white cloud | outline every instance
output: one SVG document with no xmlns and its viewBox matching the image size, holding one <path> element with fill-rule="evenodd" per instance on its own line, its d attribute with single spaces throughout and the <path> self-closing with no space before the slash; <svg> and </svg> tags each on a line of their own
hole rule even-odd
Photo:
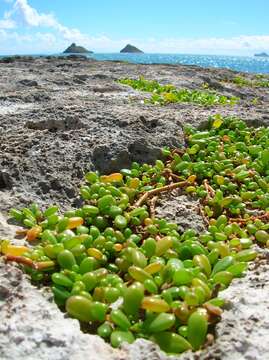
<svg viewBox="0 0 269 360">
<path fill-rule="evenodd" d="M 72 42 L 76 42 L 80 44 L 88 47 L 102 50 L 106 49 L 113 49 L 117 50 L 128 40 L 113 40 L 105 36 L 101 36 L 93 37 L 83 33 L 79 30 L 75 28 L 70 28 L 65 26 L 59 22 L 53 14 L 49 14 L 39 13 L 37 10 L 30 6 L 27 0 L 16 0 L 12 8 L 8 13 L 7 19 L 10 20 L 13 18 L 16 19 L 16 22 L 27 26 L 28 27 L 45 28 L 49 29 L 55 33 L 54 38 L 58 37 L 58 44 L 61 44 L 61 46 L 66 46 L 67 43 Z M 54 44 L 56 44 L 55 38 L 54 40 Z"/>
<path fill-rule="evenodd" d="M 37 41 L 38 39 L 41 43 L 43 47 L 44 45 L 47 49 L 50 48 L 54 47 L 54 46 L 57 42 L 57 40 L 53 33 L 46 33 L 42 32 L 42 33 L 39 32 L 35 34 Z"/>
<path fill-rule="evenodd" d="M 16 27 L 16 23 L 11 19 L 7 19 L 3 18 L 5 19 L 0 20 L 0 29 L 14 29 Z"/>
<path fill-rule="evenodd" d="M 76 41 L 82 43 L 89 43 L 92 38 L 86 34 L 82 34 L 78 29 L 73 28 L 69 28 L 61 24 L 56 18 L 53 14 L 49 14 L 39 13 L 37 10 L 30 6 L 27 0 L 16 0 L 12 8 L 6 17 L 4 21 L 11 20 L 11 18 L 15 18 L 17 23 L 21 23 L 29 27 L 48 28 L 57 32 L 64 40 L 71 41 Z"/>
<path fill-rule="evenodd" d="M 207 51 L 220 52 L 224 53 L 227 52 L 232 52 L 236 53 L 243 52 L 252 52 L 256 50 L 263 49 L 269 49 L 269 35 L 259 36 L 242 36 L 244 35 L 230 38 L 207 38 L 185 39 L 165 39 L 160 42 L 153 44 L 153 48 L 157 46 L 157 47 L 175 52 L 175 51 L 192 51 L 203 52 Z"/>
<path fill-rule="evenodd" d="M 0 30 L 0 42 L 1 42 L 5 41 L 7 36 L 7 32 L 5 30 L 1 29 Z"/>
<path fill-rule="evenodd" d="M 43 13 L 39 12 L 28 3 L 28 0 L 4 0 L 12 5 L 10 11 L 4 13 L 3 19 L 0 22 L 0 30 L 5 30 L 5 34 L 0 32 L 0 37 L 11 38 L 18 42 L 17 46 L 23 46 L 27 47 L 27 39 L 31 42 L 31 52 L 38 52 L 47 51 L 57 52 L 64 48 L 72 41 L 96 51 L 118 51 L 127 43 L 132 43 L 147 52 L 177 53 L 240 54 L 252 54 L 256 51 L 269 50 L 269 35 L 260 36 L 239 36 L 228 38 L 172 38 L 158 39 L 154 38 L 144 39 L 121 39 L 115 40 L 105 35 L 96 36 L 92 36 L 82 33 L 79 29 L 67 27 L 59 22 L 53 13 Z M 22 35 L 14 31 L 15 27 L 19 28 L 26 33 Z M 0 50 L 2 53 L 4 44 L 1 44 Z M 30 29 L 38 29 L 35 33 Z M 24 41 L 26 44 L 20 44 Z"/>
<path fill-rule="evenodd" d="M 15 14 L 21 18 L 25 23 L 27 25 L 35 27 L 57 27 L 58 23 L 56 19 L 53 14 L 47 14 L 37 13 L 39 12 L 28 4 L 27 0 L 17 0 L 14 5 L 13 8 L 12 13 Z"/>
<path fill-rule="evenodd" d="M 245 55 L 252 54 L 257 51 L 269 51 L 269 35 L 259 36 L 243 36 L 239 36 L 228 38 L 165 38 L 161 39 L 151 38 L 144 40 L 130 40 L 131 42 L 135 42 L 136 45 L 147 52 L 176 53 L 187 53 L 210 54 L 227 54 L 236 55 L 240 54 Z"/>
<path fill-rule="evenodd" d="M 10 12 L 6 11 L 4 14 L 3 19 L 0 19 L 0 29 L 14 29 L 16 27 L 16 23 L 11 17 L 11 16 Z"/>
</svg>

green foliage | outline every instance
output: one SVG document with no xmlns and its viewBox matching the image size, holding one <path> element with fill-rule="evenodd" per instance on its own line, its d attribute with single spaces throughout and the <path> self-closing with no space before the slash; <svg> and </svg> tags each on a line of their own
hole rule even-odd
<svg viewBox="0 0 269 360">
<path fill-rule="evenodd" d="M 258 87 L 269 88 L 269 80 L 260 80 L 255 82 L 255 86 Z"/>
<path fill-rule="evenodd" d="M 263 75 L 256 75 L 255 78 L 255 80 L 251 80 L 247 79 L 242 76 L 237 76 L 232 79 L 232 83 L 233 83 L 240 87 L 257 87 L 269 88 L 269 79 L 267 78 Z"/>
<path fill-rule="evenodd" d="M 233 78 L 232 82 L 240 87 L 247 86 L 253 86 L 253 83 L 249 80 L 241 76 L 237 76 Z"/>
<path fill-rule="evenodd" d="M 88 329 L 109 341 L 113 347 L 119 347 L 124 342 L 132 343 L 137 337 L 155 341 L 166 353 L 180 353 L 189 349 L 198 350 L 203 346 L 207 334 L 219 318 L 224 303 L 217 295 L 218 291 L 227 288 L 234 278 L 240 277 L 257 255 L 254 244 L 269 247 L 269 127 L 252 128 L 237 118 L 225 118 L 217 114 L 209 118 L 208 127 L 202 131 L 189 126 L 185 126 L 185 147 L 178 149 L 163 149 L 163 160 L 156 160 L 154 165 L 133 163 L 130 169 L 123 169 L 118 173 L 104 175 L 94 172 L 87 173 L 80 191 L 83 205 L 79 208 L 61 213 L 58 206 L 52 206 L 43 211 L 36 204 L 20 210 L 12 209 L 10 215 L 26 227 L 26 239 L 34 245 L 30 247 L 12 245 L 6 240 L 0 241 L 0 251 L 7 261 L 15 261 L 21 264 L 34 281 L 51 286 L 55 301 L 61 307 L 72 317 L 89 324 Z M 198 208 L 207 230 L 201 233 L 191 228 L 181 231 L 177 224 L 155 216 L 155 203 L 160 194 L 179 189 L 199 202 Z M 156 84 L 146 82 L 144 86 L 156 88 Z"/>
<path fill-rule="evenodd" d="M 259 104 L 260 101 L 259 98 L 256 97 L 251 100 L 251 104 L 255 106 Z"/>
<path fill-rule="evenodd" d="M 149 101 L 150 103 L 155 104 L 165 105 L 171 103 L 191 103 L 201 105 L 207 107 L 217 105 L 228 105 L 232 106 L 236 104 L 239 99 L 235 97 L 227 97 L 223 95 L 217 94 L 216 92 L 184 89 L 178 89 L 174 86 L 169 84 L 167 85 L 161 85 L 156 81 L 150 81 L 141 77 L 137 80 L 133 79 L 122 79 L 118 81 L 121 83 L 130 86 L 137 90 L 153 93 Z"/>
</svg>

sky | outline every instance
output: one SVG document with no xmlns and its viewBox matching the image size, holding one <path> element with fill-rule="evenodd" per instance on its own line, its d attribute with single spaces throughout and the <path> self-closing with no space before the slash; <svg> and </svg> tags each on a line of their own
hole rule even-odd
<svg viewBox="0 0 269 360">
<path fill-rule="evenodd" d="M 202 54 L 244 55 L 252 55 L 256 52 L 269 51 L 269 0 L 137 0 L 0 0 L 0 54 L 4 55 L 13 54 L 27 54 L 58 53 L 74 42 L 96 52 L 119 52 L 128 42 L 149 53 L 179 53 Z"/>
</svg>

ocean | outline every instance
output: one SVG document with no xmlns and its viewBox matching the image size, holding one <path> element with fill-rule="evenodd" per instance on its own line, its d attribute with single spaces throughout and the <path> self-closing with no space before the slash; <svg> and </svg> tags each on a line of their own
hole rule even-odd
<svg viewBox="0 0 269 360">
<path fill-rule="evenodd" d="M 127 61 L 133 63 L 137 63 L 152 64 L 156 63 L 173 64 L 182 64 L 195 65 L 205 67 L 222 68 L 226 68 L 238 71 L 257 73 L 269 73 L 269 57 L 254 57 L 233 56 L 211 55 L 202 55 L 180 54 L 128 54 L 114 53 L 100 54 L 96 53 L 89 56 L 99 60 L 118 60 Z"/>
<path fill-rule="evenodd" d="M 202 55 L 180 54 L 133 54 L 111 53 L 94 53 L 87 56 L 98 60 L 105 60 L 109 61 L 116 60 L 125 61 L 133 63 L 150 64 L 182 64 L 195 65 L 203 67 L 224 68 L 245 72 L 269 74 L 269 57 L 254 57 L 234 56 L 212 55 Z M 46 54 L 37 56 L 46 56 L 49 54 Z M 62 54 L 52 54 L 55 55 L 64 55 Z"/>
</svg>

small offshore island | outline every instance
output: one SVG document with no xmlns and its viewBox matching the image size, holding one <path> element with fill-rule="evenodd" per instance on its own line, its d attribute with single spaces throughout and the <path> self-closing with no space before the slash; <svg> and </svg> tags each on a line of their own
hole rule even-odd
<svg viewBox="0 0 269 360">
<path fill-rule="evenodd" d="M 269 57 L 269 54 L 265 53 L 267 52 L 262 52 L 260 53 L 254 54 L 255 57 Z"/>
<path fill-rule="evenodd" d="M 90 51 L 85 48 L 82 46 L 77 46 L 76 43 L 72 43 L 63 53 L 68 54 L 68 53 L 75 54 L 86 54 L 93 53 L 93 51 Z"/>
<path fill-rule="evenodd" d="M 85 47 L 75 44 L 77 43 L 72 43 L 67 49 L 62 52 L 65 54 L 91 54 L 94 52 L 89 50 L 88 51 Z M 134 46 L 130 44 L 128 44 L 119 52 L 122 53 L 144 53 L 143 51 Z"/>
<path fill-rule="evenodd" d="M 119 52 L 122 53 L 144 53 L 143 51 L 134 46 L 130 44 L 128 44 Z"/>
</svg>

